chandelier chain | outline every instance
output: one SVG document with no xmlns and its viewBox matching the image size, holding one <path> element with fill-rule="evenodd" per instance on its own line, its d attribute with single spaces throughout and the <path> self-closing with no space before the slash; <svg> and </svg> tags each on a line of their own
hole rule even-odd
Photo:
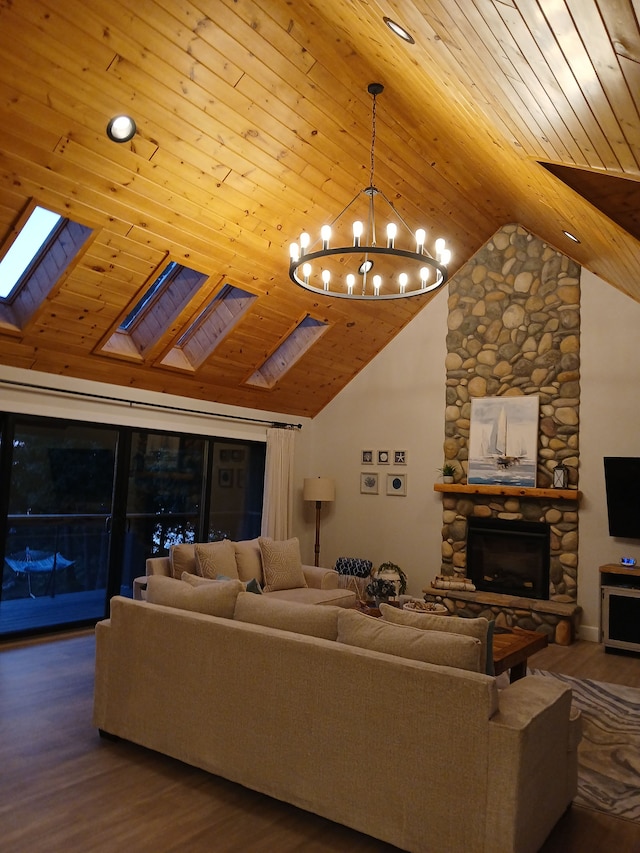
<svg viewBox="0 0 640 853">
<path fill-rule="evenodd" d="M 370 177 L 369 186 L 374 187 L 374 167 L 375 161 L 374 154 L 376 135 L 376 118 L 377 96 L 374 92 L 373 96 L 372 115 L 372 133 L 370 157 Z"/>
</svg>

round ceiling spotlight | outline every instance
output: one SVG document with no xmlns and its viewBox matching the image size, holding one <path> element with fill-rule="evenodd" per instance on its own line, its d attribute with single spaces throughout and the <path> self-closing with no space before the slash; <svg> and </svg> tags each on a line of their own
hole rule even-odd
<svg viewBox="0 0 640 853">
<path fill-rule="evenodd" d="M 411 44 L 415 44 L 415 40 L 407 30 L 396 22 L 384 15 L 383 19 L 384 23 L 398 36 L 405 41 Z"/>
<path fill-rule="evenodd" d="M 119 143 L 127 142 L 132 139 L 136 132 L 136 126 L 135 122 L 130 116 L 124 115 L 119 115 L 112 118 L 107 125 L 107 136 L 113 141 Z"/>
</svg>

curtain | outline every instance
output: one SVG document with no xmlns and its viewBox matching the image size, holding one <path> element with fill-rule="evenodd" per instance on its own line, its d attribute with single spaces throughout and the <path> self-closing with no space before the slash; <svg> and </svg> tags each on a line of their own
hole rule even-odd
<svg viewBox="0 0 640 853">
<path fill-rule="evenodd" d="M 295 429 L 272 428 L 267 430 L 264 488 L 261 534 L 266 537 L 282 540 L 290 538 L 292 529 L 293 499 L 293 477 Z"/>
</svg>

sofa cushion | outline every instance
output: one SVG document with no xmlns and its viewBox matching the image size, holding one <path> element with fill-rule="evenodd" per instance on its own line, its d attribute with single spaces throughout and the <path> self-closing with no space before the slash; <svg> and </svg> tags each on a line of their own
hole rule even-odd
<svg viewBox="0 0 640 853">
<path fill-rule="evenodd" d="M 233 542 L 235 552 L 237 569 L 237 575 L 239 579 L 246 582 L 252 579 L 257 580 L 261 585 L 263 582 L 261 553 L 257 537 L 256 539 Z"/>
<path fill-rule="evenodd" d="M 312 587 L 305 588 L 299 588 L 283 590 L 279 590 L 268 593 L 269 599 L 276 599 L 282 601 L 289 601 L 317 605 L 334 605 L 346 608 L 354 608 L 358 599 L 352 590 L 336 589 L 320 589 Z"/>
<path fill-rule="evenodd" d="M 264 583 L 264 592 L 269 592 L 288 589 L 305 588 L 307 584 L 302 568 L 299 541 L 296 537 L 286 540 L 276 540 L 260 537 L 258 541 L 262 557 L 262 564 Z"/>
<path fill-rule="evenodd" d="M 481 643 L 477 638 L 462 635 L 422 630 L 408 626 L 395 625 L 382 619 L 372 617 L 353 610 L 341 609 L 338 615 L 338 641 L 346 644 L 415 660 L 477 672 L 481 671 L 480 665 Z"/>
<path fill-rule="evenodd" d="M 156 575 L 150 575 L 147 580 L 147 603 L 156 604 L 232 619 L 238 594 L 244 590 L 241 582 L 237 580 L 208 582 L 195 587 L 174 578 Z"/>
<path fill-rule="evenodd" d="M 338 628 L 338 614 L 342 608 L 328 606 L 320 607 L 311 604 L 281 601 L 270 596 L 257 596 L 244 591 L 237 596 L 234 614 L 235 620 L 326 639 L 336 640 Z"/>
<path fill-rule="evenodd" d="M 214 579 L 220 575 L 236 580 L 238 576 L 234 544 L 229 540 L 225 539 L 220 541 L 194 544 L 197 573 L 203 577 Z"/>
<path fill-rule="evenodd" d="M 176 579 L 180 579 L 183 572 L 187 572 L 195 574 L 197 573 L 194 544 L 183 543 L 171 546 L 169 554 L 171 571 L 171 576 Z"/>
<path fill-rule="evenodd" d="M 383 619 L 388 622 L 418 628 L 424 630 L 430 630 L 476 637 L 482 644 L 480 664 L 481 671 L 493 675 L 493 666 L 492 645 L 490 645 L 489 631 L 491 624 L 485 617 L 469 618 L 431 615 L 427 612 L 412 612 L 400 609 L 381 602 L 380 611 Z"/>
</svg>

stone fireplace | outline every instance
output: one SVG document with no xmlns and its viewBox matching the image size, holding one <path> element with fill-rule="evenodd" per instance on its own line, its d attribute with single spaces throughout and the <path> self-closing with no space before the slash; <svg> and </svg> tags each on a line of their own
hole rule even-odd
<svg viewBox="0 0 640 853">
<path fill-rule="evenodd" d="M 444 600 L 452 611 L 467 616 L 484 615 L 502 625 L 522 627 L 547 633 L 551 641 L 564 641 L 575 632 L 577 613 L 578 557 L 580 349 L 580 266 L 517 224 L 503 226 L 449 281 L 444 459 L 456 468 L 455 484 L 441 487 L 443 512 L 441 574 L 456 580 L 467 577 L 468 561 L 466 534 L 467 520 L 487 519 L 542 523 L 549 531 L 549 572 L 547 589 L 538 589 L 532 598 L 526 591 L 512 589 L 511 593 L 484 591 L 448 591 L 426 588 L 427 597 Z M 535 488 L 514 489 L 466 485 L 473 397 L 535 395 L 539 396 L 539 423 Z M 568 490 L 553 490 L 553 470 L 562 461 L 569 471 Z"/>
</svg>

